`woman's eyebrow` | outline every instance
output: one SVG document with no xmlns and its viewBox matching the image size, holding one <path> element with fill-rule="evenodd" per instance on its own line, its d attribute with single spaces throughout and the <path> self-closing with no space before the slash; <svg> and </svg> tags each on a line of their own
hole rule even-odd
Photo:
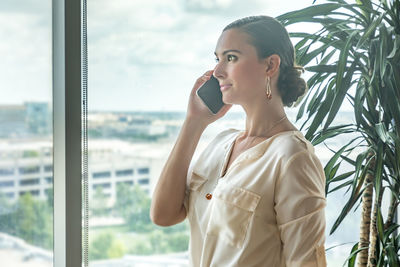
<svg viewBox="0 0 400 267">
<path fill-rule="evenodd" d="M 240 54 L 242 53 L 238 50 L 232 49 L 228 50 L 226 50 L 221 54 L 224 55 L 230 52 L 234 52 Z M 217 56 L 217 52 L 214 52 L 215 56 Z"/>
</svg>

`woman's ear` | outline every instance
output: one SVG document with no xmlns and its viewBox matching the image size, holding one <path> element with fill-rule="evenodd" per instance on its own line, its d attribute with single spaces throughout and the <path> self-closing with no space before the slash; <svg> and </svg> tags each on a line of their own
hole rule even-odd
<svg viewBox="0 0 400 267">
<path fill-rule="evenodd" d="M 266 74 L 270 77 L 274 76 L 278 71 L 280 66 L 280 59 L 279 55 L 275 54 L 272 55 L 266 58 Z"/>
</svg>

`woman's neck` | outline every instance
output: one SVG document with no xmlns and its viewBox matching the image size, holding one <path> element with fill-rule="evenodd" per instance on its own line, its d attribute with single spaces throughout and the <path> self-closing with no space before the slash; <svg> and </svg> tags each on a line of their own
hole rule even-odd
<svg viewBox="0 0 400 267">
<path fill-rule="evenodd" d="M 272 102 L 265 105 L 255 105 L 251 107 L 245 109 L 246 115 L 246 127 L 244 137 L 250 136 L 269 137 L 275 134 L 283 131 L 296 130 L 296 127 L 291 124 L 287 119 L 283 106 Z"/>
</svg>

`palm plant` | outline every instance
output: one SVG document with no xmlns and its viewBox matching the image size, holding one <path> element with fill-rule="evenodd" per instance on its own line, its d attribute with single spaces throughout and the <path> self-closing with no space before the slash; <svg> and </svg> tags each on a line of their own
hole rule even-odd
<svg viewBox="0 0 400 267">
<path fill-rule="evenodd" d="M 399 254 L 400 244 L 400 237 L 397 233 L 396 211 L 399 203 L 400 181 L 400 0 L 382 0 L 375 2 L 368 0 L 357 0 L 353 3 L 348 3 L 344 0 L 329 0 L 328 2 L 281 15 L 277 19 L 282 22 L 285 26 L 302 22 L 313 23 L 320 26 L 319 30 L 313 34 L 302 32 L 290 32 L 291 37 L 299 39 L 295 46 L 297 62 L 313 75 L 308 81 L 309 92 L 301 100 L 297 120 L 303 119 L 302 127 L 306 132 L 306 138 L 316 145 L 325 143 L 328 139 L 350 134 L 349 142 L 335 152 L 324 168 L 326 177 L 326 194 L 342 189 L 347 189 L 348 199 L 331 230 L 331 234 L 336 230 L 350 211 L 360 203 L 362 214 L 360 221 L 360 241 L 355 244 L 347 260 L 349 266 L 354 266 L 357 260 L 358 266 L 400 266 Z M 337 124 L 336 116 L 342 104 L 346 99 L 352 104 L 355 120 L 347 124 Z M 390 197 L 390 206 L 386 216 L 382 216 L 382 200 L 384 196 Z M 345 162 L 354 167 L 351 172 L 340 173 L 340 165 Z"/>
</svg>

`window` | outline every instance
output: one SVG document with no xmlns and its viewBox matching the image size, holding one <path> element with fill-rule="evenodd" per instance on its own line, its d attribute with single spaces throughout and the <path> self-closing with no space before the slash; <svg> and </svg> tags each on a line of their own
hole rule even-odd
<svg viewBox="0 0 400 267">
<path fill-rule="evenodd" d="M 41 184 L 40 180 L 44 178 L 41 170 L 45 169 L 47 165 L 52 165 L 53 134 L 52 85 L 52 3 L 57 1 L 23 0 L 19 1 L 0 1 L 0 95 L 0 236 L 0 266 L 35 266 L 48 267 L 53 266 L 53 206 L 52 195 L 48 197 L 41 193 L 47 188 L 52 191 L 52 186 L 47 184 Z"/>
<path fill-rule="evenodd" d="M 40 191 L 38 190 L 33 190 L 29 191 L 22 191 L 18 194 L 21 196 L 25 196 L 23 195 L 30 194 L 32 196 L 38 196 L 40 195 Z"/>
<path fill-rule="evenodd" d="M 166 266 L 168 256 L 170 264 L 188 263 L 187 253 L 189 236 L 189 229 L 186 221 L 176 226 L 160 229 L 152 224 L 148 215 L 153 188 L 184 120 L 189 93 L 196 79 L 215 65 L 214 54 L 215 45 L 222 28 L 235 19 L 250 14 L 259 14 L 261 10 L 271 10 L 275 7 L 261 1 L 225 1 L 223 5 L 221 1 L 148 1 L 120 1 L 112 4 L 106 1 L 91 1 L 88 7 L 89 75 L 90 82 L 89 135 L 89 170 L 95 170 L 97 166 L 109 166 L 109 170 L 117 179 L 116 185 L 106 190 L 111 194 L 110 201 L 102 201 L 104 193 L 93 194 L 89 201 L 95 209 L 90 212 L 90 220 L 99 221 L 105 217 L 110 218 L 106 232 L 91 226 L 89 232 L 92 240 L 89 251 L 97 251 L 91 255 L 90 263 L 101 259 L 104 264 L 136 265 L 136 255 L 142 258 L 141 264 L 145 265 L 155 261 L 159 262 L 159 266 Z M 222 119 L 208 127 L 200 141 L 194 159 L 216 135 L 225 128 L 243 128 L 244 115 L 240 108 L 231 111 Z M 113 243 L 120 245 L 119 260 L 108 257 L 106 251 L 112 251 Z M 107 176 L 94 171 L 90 182 L 92 190 L 97 185 L 96 178 Z M 101 241 L 106 238 L 111 241 L 109 246 L 101 246 Z M 305 6 L 293 0 L 291 8 Z M 136 181 L 121 181 L 130 175 Z M 137 166 L 131 170 L 122 166 Z M 110 222 L 121 222 L 120 227 Z M 285 12 L 276 10 L 275 15 Z M 136 235 L 143 238 L 129 238 Z"/>
<path fill-rule="evenodd" d="M 13 192 L 7 192 L 3 194 L 9 199 L 13 199 L 15 195 Z"/>
<path fill-rule="evenodd" d="M 39 173 L 40 169 L 40 167 L 38 166 L 31 166 L 29 167 L 20 167 L 19 169 L 19 173 L 23 175 L 26 174 L 30 174 Z"/>
<path fill-rule="evenodd" d="M 38 177 L 37 179 L 33 179 L 21 180 L 19 184 L 22 186 L 34 185 L 38 185 L 40 183 L 40 179 Z"/>
<path fill-rule="evenodd" d="M 95 184 L 93 185 L 93 189 L 101 188 L 105 189 L 106 188 L 110 188 L 111 186 L 111 184 L 109 183 L 102 183 L 100 184 Z"/>
<path fill-rule="evenodd" d="M 93 173 L 93 178 L 106 178 L 111 176 L 111 172 L 109 171 L 105 171 L 107 172 L 97 172 Z"/>
<path fill-rule="evenodd" d="M 149 179 L 147 178 L 143 179 L 139 179 L 138 182 L 138 183 L 142 185 L 146 185 L 149 184 Z"/>
<path fill-rule="evenodd" d="M 14 174 L 14 168 L 1 168 L 0 171 L 0 176 L 9 176 Z"/>
<path fill-rule="evenodd" d="M 149 174 L 149 168 L 139 168 L 138 170 L 138 174 Z"/>
<path fill-rule="evenodd" d="M 111 165 L 116 169 L 115 176 L 124 179 L 117 165 L 135 159 L 132 166 L 137 166 L 133 175 L 136 182 L 135 186 L 125 189 L 119 182 L 110 196 L 117 204 L 132 201 L 128 198 L 135 189 L 147 202 L 150 197 L 166 158 L 178 134 L 184 119 L 188 97 L 195 80 L 207 70 L 214 67 L 214 51 L 217 39 L 224 26 L 236 19 L 247 15 L 264 13 L 274 16 L 296 9 L 305 8 L 311 4 L 298 1 L 285 2 L 285 5 L 273 5 L 260 1 L 181 1 L 165 2 L 151 1 L 121 1 L 112 5 L 106 1 L 96 1 L 89 5 L 88 19 L 89 53 L 91 59 L 89 63 L 90 90 L 91 94 L 89 114 L 89 140 L 92 154 L 96 150 L 109 151 L 103 154 L 104 160 L 92 158 L 91 163 L 97 165 L 103 162 Z M 150 225 L 147 232 L 140 226 L 136 229 L 132 225 L 140 225 L 136 223 L 129 223 L 129 217 L 115 205 L 110 204 L 112 214 L 126 223 L 129 233 L 141 233 L 146 237 L 142 243 L 137 240 L 128 241 L 119 239 L 121 232 L 115 228 L 111 238 L 120 241 L 126 249 L 123 255 L 142 255 L 147 252 L 136 249 L 129 249 L 133 243 L 159 254 L 170 252 L 186 251 L 183 245 L 175 248 L 173 238 L 165 232 L 159 233 Z M 200 153 L 218 133 L 227 128 L 244 129 L 244 112 L 238 107 L 233 107 L 224 117 L 208 127 L 200 140 L 193 160 L 197 157 Z M 343 243 L 357 241 L 359 224 L 349 216 L 347 227 L 329 237 L 329 232 L 331 225 L 327 225 L 327 248 Z M 342 265 L 350 250 L 348 246 L 339 246 L 328 251 L 328 265 Z M 343 200 L 343 195 L 331 195 L 327 207 L 327 223 L 332 222 L 339 211 L 332 204 Z M 150 234 L 159 234 L 166 247 L 152 248 Z M 322 146 L 315 148 L 324 166 L 329 158 Z M 188 235 L 187 225 L 183 224 L 178 232 L 185 241 L 179 243 L 187 245 Z M 296 120 L 297 109 L 286 109 L 291 122 Z M 104 253 L 92 257 L 99 259 L 106 257 Z M 95 229 L 91 229 L 100 238 L 102 234 Z M 350 119 L 347 113 L 341 113 L 343 118 Z M 334 140 L 339 147 L 340 140 Z M 166 155 L 161 159 L 156 155 Z M 142 223 L 152 225 L 146 220 Z M 99 10 L 108 10 L 106 14 Z M 111 31 L 110 20 L 113 26 Z M 94 240 L 91 246 L 95 246 Z"/>
<path fill-rule="evenodd" d="M 132 176 L 133 174 L 133 169 L 127 169 L 125 170 L 118 170 L 117 169 L 116 174 L 117 178 L 119 176 Z"/>
<path fill-rule="evenodd" d="M 0 181 L 0 188 L 3 187 L 13 187 L 14 185 L 14 181 Z"/>
<path fill-rule="evenodd" d="M 52 172 L 53 170 L 53 166 L 51 165 L 45 165 L 44 168 L 44 172 Z"/>
</svg>

